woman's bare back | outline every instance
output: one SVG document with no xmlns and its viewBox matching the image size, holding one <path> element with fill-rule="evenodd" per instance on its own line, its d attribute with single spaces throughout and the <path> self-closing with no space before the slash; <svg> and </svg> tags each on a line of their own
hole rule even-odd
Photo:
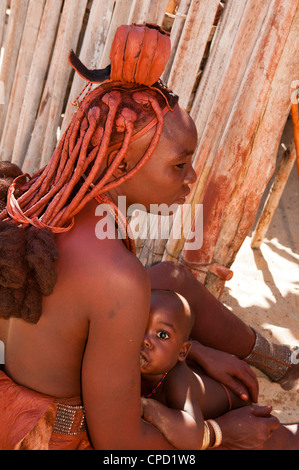
<svg viewBox="0 0 299 470">
<path fill-rule="evenodd" d="M 95 234 L 95 226 L 99 219 L 94 216 L 96 204 L 93 200 L 78 216 L 85 223 L 77 223 L 71 232 L 57 236 L 56 240 L 60 254 L 60 258 L 57 263 L 57 280 L 53 293 L 47 297 L 43 297 L 42 315 L 37 324 L 32 324 L 13 317 L 9 321 L 6 345 L 6 360 L 5 369 L 10 377 L 18 383 L 39 392 L 57 397 L 67 397 L 80 395 L 81 387 L 81 372 L 82 360 L 88 336 L 89 322 L 88 302 L 90 295 L 88 284 L 88 277 L 94 275 L 87 270 L 93 269 L 95 259 L 98 259 L 97 270 L 94 274 L 98 279 L 98 290 L 105 289 L 106 279 L 102 272 L 107 271 L 107 257 L 101 267 L 102 249 L 106 254 L 113 243 L 115 253 L 120 249 L 125 251 L 120 240 L 97 240 Z M 101 304 L 97 311 L 101 316 Z"/>
</svg>

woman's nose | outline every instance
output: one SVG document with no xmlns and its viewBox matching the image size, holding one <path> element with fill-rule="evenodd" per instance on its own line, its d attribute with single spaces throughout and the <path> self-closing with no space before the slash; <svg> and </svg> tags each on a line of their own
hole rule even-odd
<svg viewBox="0 0 299 470">
<path fill-rule="evenodd" d="M 195 182 L 197 178 L 197 175 L 192 165 L 189 165 L 188 170 L 185 177 L 185 183 L 190 184 L 196 183 Z"/>
</svg>

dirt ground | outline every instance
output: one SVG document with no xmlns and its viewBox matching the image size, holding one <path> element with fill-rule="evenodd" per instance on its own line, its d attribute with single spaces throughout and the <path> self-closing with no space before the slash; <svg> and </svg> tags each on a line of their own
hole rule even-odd
<svg viewBox="0 0 299 470">
<path fill-rule="evenodd" d="M 250 246 L 253 231 L 249 234 L 237 255 L 232 267 L 234 275 L 231 281 L 227 282 L 222 300 L 230 309 L 247 323 L 254 327 L 276 343 L 289 344 L 299 346 L 299 181 L 295 163 L 279 204 L 260 249 L 254 251 Z M 260 387 L 260 404 L 272 404 L 274 413 L 283 423 L 299 422 L 299 382 L 296 388 L 288 392 L 284 391 L 278 384 L 271 383 L 261 372 L 255 369 L 258 376 Z M 279 150 L 278 161 L 283 151 L 283 145 L 287 146 L 292 132 L 291 122 L 288 121 Z M 262 208 L 265 197 L 261 203 Z"/>
</svg>

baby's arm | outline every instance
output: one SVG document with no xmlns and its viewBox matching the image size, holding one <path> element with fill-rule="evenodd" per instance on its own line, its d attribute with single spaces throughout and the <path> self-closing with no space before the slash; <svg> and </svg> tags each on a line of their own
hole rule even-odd
<svg viewBox="0 0 299 470">
<path fill-rule="evenodd" d="M 204 419 L 195 396 L 194 395 L 194 376 L 185 363 L 181 363 L 170 372 L 165 383 L 168 407 L 153 399 L 142 399 L 143 409 L 143 418 L 158 428 L 167 440 L 178 449 L 198 450 L 202 448 L 204 429 Z"/>
<path fill-rule="evenodd" d="M 155 426 L 174 447 L 182 450 L 186 449 L 191 450 L 197 450 L 201 448 L 203 440 L 203 418 L 202 421 L 202 425 L 198 425 L 192 416 L 183 410 L 173 409 L 169 408 L 156 400 L 152 399 L 142 398 L 143 414 L 143 418 L 148 422 Z"/>
</svg>

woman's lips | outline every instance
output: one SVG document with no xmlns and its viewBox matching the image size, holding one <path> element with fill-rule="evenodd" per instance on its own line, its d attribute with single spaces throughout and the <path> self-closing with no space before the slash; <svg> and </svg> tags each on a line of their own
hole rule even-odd
<svg viewBox="0 0 299 470">
<path fill-rule="evenodd" d="M 190 194 L 191 189 L 188 187 L 186 187 L 185 191 L 183 193 L 182 197 L 184 197 L 184 198 Z"/>
<path fill-rule="evenodd" d="M 182 193 L 182 194 L 178 200 L 176 200 L 180 203 L 184 203 L 186 199 L 186 198 L 189 194 L 191 190 L 189 189 L 191 188 L 187 187 L 186 188 Z"/>
</svg>

